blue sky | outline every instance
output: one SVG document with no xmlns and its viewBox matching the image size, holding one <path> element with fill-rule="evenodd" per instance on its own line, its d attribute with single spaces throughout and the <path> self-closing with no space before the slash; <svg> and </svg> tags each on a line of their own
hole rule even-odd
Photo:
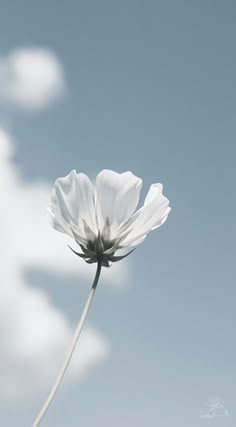
<svg viewBox="0 0 236 427">
<path fill-rule="evenodd" d="M 104 167 L 120 172 L 130 170 L 143 179 L 143 198 L 151 182 L 163 182 L 165 195 L 171 200 L 172 211 L 168 220 L 162 228 L 152 233 L 127 262 L 128 273 L 120 291 L 101 282 L 88 320 L 109 342 L 111 350 L 108 358 L 91 369 L 82 381 L 61 389 L 44 422 L 45 427 L 59 426 L 124 426 L 199 427 L 211 424 L 218 427 L 235 426 L 236 411 L 235 366 L 236 346 L 234 337 L 235 321 L 235 139 L 235 82 L 236 68 L 235 45 L 235 4 L 231 1 L 102 1 L 80 1 L 2 2 L 0 21 L 1 29 L 0 55 L 4 56 L 21 47 L 41 47 L 55 53 L 64 71 L 66 94 L 40 111 L 30 111 L 1 103 L 1 122 L 13 137 L 15 146 L 14 163 L 20 170 L 26 185 L 44 182 L 51 185 L 55 179 L 75 168 L 94 177 Z M 25 278 L 31 287 L 45 291 L 54 306 L 75 324 L 79 317 L 82 303 L 89 289 L 89 279 L 38 266 L 25 269 Z M 41 392 L 27 406 L 19 401 L 13 414 L 2 401 L 0 413 L 3 425 L 23 427 L 30 424 L 45 395 Z M 199 418 L 200 407 L 211 393 L 223 398 L 231 417 L 204 421 Z"/>
</svg>

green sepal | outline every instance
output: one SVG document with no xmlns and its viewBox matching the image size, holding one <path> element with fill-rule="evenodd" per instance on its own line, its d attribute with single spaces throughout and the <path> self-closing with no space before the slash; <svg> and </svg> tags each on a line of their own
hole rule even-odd
<svg viewBox="0 0 236 427">
<path fill-rule="evenodd" d="M 120 261 L 121 260 L 125 258 L 135 250 L 135 248 L 126 254 L 122 256 L 115 256 L 109 257 L 109 261 L 114 262 Z"/>
<path fill-rule="evenodd" d="M 80 257 L 84 259 L 88 258 L 88 255 L 86 254 L 76 252 L 73 248 L 68 245 L 68 246 L 74 254 L 75 254 Z"/>
</svg>

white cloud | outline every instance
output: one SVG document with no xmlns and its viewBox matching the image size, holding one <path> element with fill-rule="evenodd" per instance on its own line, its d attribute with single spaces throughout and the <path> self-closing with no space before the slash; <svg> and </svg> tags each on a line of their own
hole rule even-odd
<svg viewBox="0 0 236 427">
<path fill-rule="evenodd" d="M 46 212 L 51 186 L 46 183 L 25 183 L 11 161 L 12 143 L 6 133 L 0 129 L 0 191 L 1 196 L 0 217 L 0 275 L 1 279 L 0 294 L 0 341 L 1 345 L 0 358 L 0 395 L 6 399 L 21 398 L 25 396 L 31 396 L 50 385 L 62 362 L 69 342 L 73 333 L 73 329 L 64 314 L 53 306 L 46 293 L 39 289 L 32 288 L 25 281 L 24 270 L 33 267 L 48 269 L 69 276 L 92 277 L 94 270 L 94 266 L 89 266 L 70 252 L 65 243 L 66 236 L 53 230 L 48 224 Z M 76 379 L 78 373 L 85 372 L 94 364 L 104 359 L 109 354 L 109 344 L 99 333 L 87 325 L 79 343 L 79 357 L 74 357 L 69 377 Z M 105 280 L 111 285 L 115 280 L 119 282 L 125 279 L 125 262 L 106 270 Z M 70 292 L 68 287 L 65 291 Z"/>
<path fill-rule="evenodd" d="M 60 63 L 55 54 L 47 49 L 37 48 L 23 48 L 14 50 L 5 56 L 0 56 L 0 99 L 4 102 L 26 109 L 34 110 L 43 108 L 62 95 L 65 89 L 65 80 L 63 71 Z"/>
</svg>

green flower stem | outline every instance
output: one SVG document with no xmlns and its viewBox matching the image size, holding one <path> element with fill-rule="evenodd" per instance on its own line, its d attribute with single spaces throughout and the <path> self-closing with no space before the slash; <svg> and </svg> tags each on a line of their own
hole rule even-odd
<svg viewBox="0 0 236 427">
<path fill-rule="evenodd" d="M 98 260 L 97 264 L 97 268 L 95 277 L 83 311 L 79 322 L 66 358 L 57 378 L 55 383 L 52 388 L 48 397 L 33 424 L 33 427 L 37 427 L 39 425 L 48 409 L 66 372 L 75 348 L 79 337 L 85 322 L 92 300 L 97 286 L 101 271 L 102 266 L 102 262 Z"/>
</svg>

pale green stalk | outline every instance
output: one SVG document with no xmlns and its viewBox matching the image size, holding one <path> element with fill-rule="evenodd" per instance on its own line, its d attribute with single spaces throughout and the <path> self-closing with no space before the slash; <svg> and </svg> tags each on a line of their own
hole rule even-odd
<svg viewBox="0 0 236 427">
<path fill-rule="evenodd" d="M 49 395 L 42 408 L 34 422 L 32 427 L 36 427 L 40 424 L 53 399 L 62 380 L 69 364 L 81 332 L 89 310 L 98 282 L 100 276 L 102 264 L 101 261 L 97 261 L 97 267 L 96 274 L 87 300 L 79 322 L 65 360 L 63 365 L 60 371 L 55 383 L 52 388 Z"/>
</svg>

